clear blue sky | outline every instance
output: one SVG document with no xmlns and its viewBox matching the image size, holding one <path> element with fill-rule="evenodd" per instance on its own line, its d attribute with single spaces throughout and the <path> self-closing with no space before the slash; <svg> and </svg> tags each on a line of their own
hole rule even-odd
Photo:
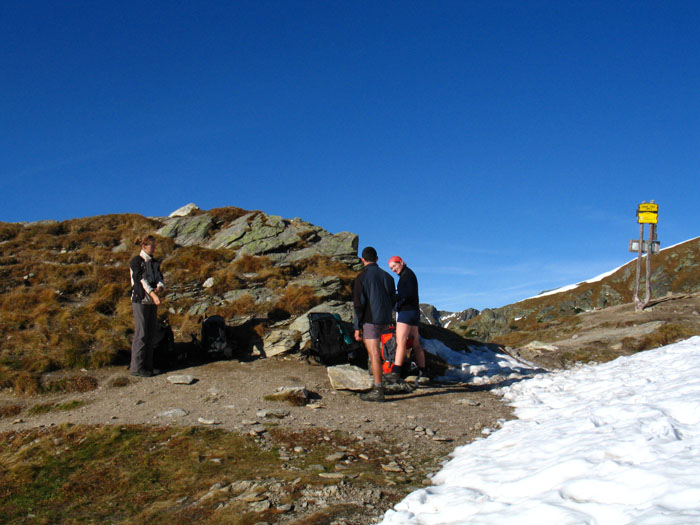
<svg viewBox="0 0 700 525">
<path fill-rule="evenodd" d="M 640 202 L 654 198 L 660 205 L 659 235 L 662 247 L 700 235 L 700 1 L 659 1 L 290 1 L 175 2 L 4 0 L 0 5 L 0 222 L 60 219 L 126 212 L 162 216 L 191 201 L 203 208 L 234 206 L 308 220 L 332 232 L 351 231 L 360 235 L 360 247 L 375 245 L 385 268 L 389 256 L 400 254 L 418 275 L 422 300 L 447 310 L 501 306 L 549 289 L 590 278 L 632 259 L 626 244 L 639 233 L 634 211 Z"/>
</svg>

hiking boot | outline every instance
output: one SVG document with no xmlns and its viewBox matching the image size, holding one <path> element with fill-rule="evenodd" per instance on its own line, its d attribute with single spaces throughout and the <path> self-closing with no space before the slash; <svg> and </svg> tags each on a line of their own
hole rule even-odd
<svg viewBox="0 0 700 525">
<path fill-rule="evenodd" d="M 416 388 L 402 379 L 400 378 L 394 383 L 386 383 L 384 386 L 384 390 L 386 395 L 399 394 L 408 393 L 412 393 Z"/>
<path fill-rule="evenodd" d="M 391 384 L 395 384 L 402 380 L 399 371 L 397 370 L 392 370 L 392 372 L 383 375 L 383 377 L 386 383 Z"/>
<path fill-rule="evenodd" d="M 370 391 L 360 395 L 360 399 L 364 401 L 379 402 L 384 402 L 385 399 L 383 386 L 374 385 Z"/>
</svg>

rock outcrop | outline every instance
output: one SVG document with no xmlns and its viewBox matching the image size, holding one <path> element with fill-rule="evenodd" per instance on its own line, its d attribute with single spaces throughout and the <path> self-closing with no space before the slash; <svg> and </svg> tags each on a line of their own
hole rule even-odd
<svg viewBox="0 0 700 525">
<path fill-rule="evenodd" d="M 246 255 L 267 256 L 278 263 L 289 263 L 299 261 L 317 255 L 324 255 L 354 266 L 358 263 L 358 235 L 348 232 L 332 234 L 323 229 L 298 218 L 288 219 L 259 212 L 249 212 L 230 221 L 220 221 L 210 212 L 192 213 L 199 210 L 195 206 L 186 214 L 182 214 L 179 210 L 169 217 L 164 219 L 164 226 L 158 230 L 158 234 L 173 239 L 179 246 L 191 246 L 196 245 L 216 250 L 222 248 L 236 251 L 237 255 Z"/>
</svg>

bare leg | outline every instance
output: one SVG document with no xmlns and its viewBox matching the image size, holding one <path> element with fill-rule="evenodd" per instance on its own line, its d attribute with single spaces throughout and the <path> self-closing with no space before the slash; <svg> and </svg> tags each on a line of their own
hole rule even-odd
<svg viewBox="0 0 700 525">
<path fill-rule="evenodd" d="M 398 367 L 402 366 L 406 355 L 406 349 L 408 337 L 410 336 L 412 327 L 408 324 L 397 322 L 396 327 L 396 339 L 397 347 L 394 362 Z"/>
<path fill-rule="evenodd" d="M 425 369 L 426 363 L 424 350 L 421 345 L 420 340 L 419 334 L 419 330 L 418 326 L 411 326 L 410 332 L 413 337 L 413 349 L 416 362 L 419 368 Z"/>
<path fill-rule="evenodd" d="M 375 385 L 378 385 L 382 383 L 382 371 L 380 359 L 380 339 L 364 339 L 364 343 L 367 349 L 370 358 L 372 373 Z"/>
</svg>

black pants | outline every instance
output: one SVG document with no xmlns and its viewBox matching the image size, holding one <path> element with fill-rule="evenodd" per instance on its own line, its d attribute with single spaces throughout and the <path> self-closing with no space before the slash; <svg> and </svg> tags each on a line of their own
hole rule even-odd
<svg viewBox="0 0 700 525">
<path fill-rule="evenodd" d="M 153 346 L 154 338 L 157 326 L 157 306 L 153 304 L 132 303 L 132 308 L 134 316 L 135 331 L 131 351 L 130 373 L 137 373 L 152 372 L 153 368 Z"/>
</svg>

